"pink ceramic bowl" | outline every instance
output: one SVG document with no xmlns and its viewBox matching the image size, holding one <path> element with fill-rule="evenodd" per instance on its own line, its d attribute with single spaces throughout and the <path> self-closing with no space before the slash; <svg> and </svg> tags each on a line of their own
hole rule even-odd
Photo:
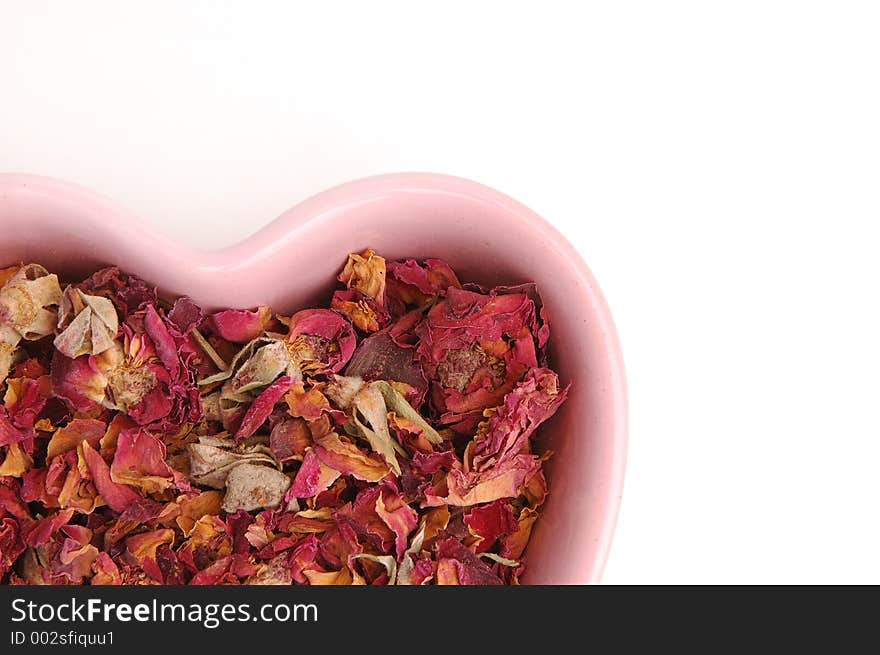
<svg viewBox="0 0 880 655">
<path fill-rule="evenodd" d="M 555 229 L 523 205 L 491 189 L 463 179 L 430 174 L 396 174 L 363 179 L 328 190 L 301 203 L 240 244 L 222 251 L 208 252 L 175 243 L 151 231 L 148 222 L 106 199 L 83 188 L 46 178 L 13 174 L 0 176 L 0 264 L 32 260 L 66 275 L 82 275 L 111 262 L 152 282 L 168 294 L 187 294 L 206 307 L 247 307 L 265 303 L 284 313 L 326 298 L 347 253 L 372 247 L 386 257 L 445 258 L 463 279 L 490 285 L 534 280 L 538 284 L 551 324 L 550 357 L 562 380 L 573 382 L 571 395 L 558 414 L 541 430 L 539 439 L 557 453 L 547 465 L 551 492 L 528 548 L 529 569 L 523 582 L 534 584 L 574 584 L 598 582 L 611 544 L 623 483 L 627 434 L 625 381 L 620 349 L 612 320 L 596 281 L 579 255 Z"/>
</svg>

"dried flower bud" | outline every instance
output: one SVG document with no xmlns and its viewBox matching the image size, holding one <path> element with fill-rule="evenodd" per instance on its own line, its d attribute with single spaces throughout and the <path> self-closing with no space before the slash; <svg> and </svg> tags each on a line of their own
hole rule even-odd
<svg viewBox="0 0 880 655">
<path fill-rule="evenodd" d="M 58 327 L 62 330 L 54 340 L 55 348 L 68 357 L 73 358 L 86 354 L 97 355 L 113 347 L 119 327 L 118 317 L 113 303 L 107 298 L 86 294 L 69 285 L 64 292 L 58 317 Z"/>
<path fill-rule="evenodd" d="M 57 307 L 61 301 L 62 295 L 57 276 L 49 273 L 45 268 L 36 264 L 29 264 L 22 267 L 0 290 L 0 323 L 11 327 L 27 340 L 36 340 L 51 334 L 55 328 L 57 320 Z"/>
<path fill-rule="evenodd" d="M 279 505 L 291 483 L 289 478 L 281 472 L 275 469 L 248 463 L 242 463 L 231 470 L 226 479 L 226 494 L 224 498 L 222 509 L 228 513 L 235 512 L 239 510 L 251 511 L 264 508 L 273 508 Z"/>
<path fill-rule="evenodd" d="M 386 280 L 386 260 L 379 256 L 371 249 L 367 249 L 360 254 L 350 254 L 343 270 L 337 278 L 344 283 L 348 289 L 359 291 L 367 297 L 375 300 L 381 308 L 383 304 Z"/>
</svg>

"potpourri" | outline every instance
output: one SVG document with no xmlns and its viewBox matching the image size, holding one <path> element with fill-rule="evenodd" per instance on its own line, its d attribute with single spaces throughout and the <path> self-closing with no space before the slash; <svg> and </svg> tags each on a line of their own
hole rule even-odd
<svg viewBox="0 0 880 655">
<path fill-rule="evenodd" d="M 533 451 L 533 432 L 560 407 L 568 392 L 545 360 L 549 331 L 534 284 L 487 289 L 460 282 L 452 268 L 438 259 L 387 261 L 370 250 L 349 256 L 327 308 L 309 308 L 284 317 L 265 307 L 205 312 L 185 296 L 169 302 L 146 282 L 111 266 L 78 283 L 66 283 L 36 263 L 0 269 L 0 581 L 5 584 L 517 584 L 526 566 L 524 552 L 548 488 L 541 466 L 551 453 Z"/>
</svg>

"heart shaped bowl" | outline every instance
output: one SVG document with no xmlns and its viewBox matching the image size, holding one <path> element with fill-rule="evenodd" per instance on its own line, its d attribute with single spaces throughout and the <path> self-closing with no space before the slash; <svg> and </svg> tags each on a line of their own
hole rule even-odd
<svg viewBox="0 0 880 655">
<path fill-rule="evenodd" d="M 283 313 L 327 300 L 347 253 L 371 247 L 387 258 L 441 258 L 448 261 L 462 280 L 491 285 L 536 281 L 551 325 L 549 359 L 563 381 L 572 381 L 571 396 L 555 417 L 539 430 L 538 445 L 556 451 L 547 467 L 550 493 L 527 550 L 528 566 L 524 584 L 577 584 L 599 582 L 612 538 L 624 477 L 627 434 L 626 389 L 621 353 L 612 319 L 596 282 L 580 256 L 555 229 L 529 209 L 501 193 L 460 178 L 412 172 L 367 178 L 328 190 L 301 203 L 240 244 L 220 251 L 203 251 L 174 242 L 152 231 L 148 223 L 107 199 L 75 185 L 41 177 L 15 174 L 0 175 L 0 265 L 32 260 L 66 276 L 84 276 L 103 265 L 114 264 L 149 281 L 167 295 L 188 294 L 205 308 L 269 306 Z"/>
</svg>

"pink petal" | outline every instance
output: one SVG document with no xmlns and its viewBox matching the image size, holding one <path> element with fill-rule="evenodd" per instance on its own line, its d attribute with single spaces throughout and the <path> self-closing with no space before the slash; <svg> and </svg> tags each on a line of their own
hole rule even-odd
<svg viewBox="0 0 880 655">
<path fill-rule="evenodd" d="M 4 407 L 0 406 L 0 446 L 4 446 L 13 443 L 17 443 L 27 438 L 27 433 L 15 427 L 9 419 L 7 411 Z"/>
<path fill-rule="evenodd" d="M 364 453 L 354 444 L 342 441 L 337 434 L 332 432 L 317 439 L 314 449 L 317 456 L 325 465 L 347 475 L 352 475 L 357 478 L 369 482 L 378 482 L 387 476 L 390 470 L 387 464 Z"/>
<path fill-rule="evenodd" d="M 549 369 L 531 369 L 512 391 L 505 396 L 503 403 L 490 419 L 485 437 L 475 440 L 473 465 L 476 470 L 484 470 L 502 463 L 521 453 L 538 426 L 552 416 L 564 401 L 568 392 L 568 388 L 560 389 L 557 375 Z"/>
<path fill-rule="evenodd" d="M 293 380 L 288 376 L 282 376 L 269 385 L 253 402 L 248 409 L 235 435 L 236 440 L 244 439 L 254 434 L 262 425 L 272 412 L 276 404 L 293 385 Z"/>
<path fill-rule="evenodd" d="M 268 327 L 272 319 L 272 313 L 270 308 L 266 306 L 261 306 L 252 311 L 231 309 L 215 313 L 210 316 L 210 324 L 214 331 L 222 338 L 235 343 L 246 343 L 260 336 Z"/>
<path fill-rule="evenodd" d="M 115 482 L 111 479 L 109 467 L 100 454 L 86 442 L 82 442 L 82 448 L 84 457 L 96 487 L 104 502 L 113 510 L 120 513 L 124 512 L 131 506 L 141 501 L 142 497 L 129 487 Z"/>
<path fill-rule="evenodd" d="M 447 538 L 437 544 L 437 555 L 438 563 L 437 580 L 438 584 L 483 585 L 499 585 L 503 583 L 489 566 L 466 547 L 454 538 Z"/>
<path fill-rule="evenodd" d="M 395 533 L 395 540 L 396 556 L 398 560 L 402 557 L 408 546 L 408 537 L 415 527 L 418 521 L 418 514 L 404 502 L 401 496 L 390 489 L 384 487 L 376 501 L 376 512 L 383 521 Z"/>
<path fill-rule="evenodd" d="M 292 485 L 289 495 L 296 498 L 305 498 L 314 496 L 324 491 L 340 476 L 339 472 L 324 465 L 317 456 L 314 450 L 310 449 L 306 453 Z"/>
<path fill-rule="evenodd" d="M 186 334 L 198 326 L 203 316 L 201 308 L 196 304 L 188 296 L 182 296 L 176 300 L 171 310 L 168 315 L 168 319 L 182 334 Z"/>
<path fill-rule="evenodd" d="M 148 304 L 144 318 L 144 329 L 152 341 L 158 356 L 172 377 L 176 378 L 180 371 L 180 362 L 177 345 L 165 324 L 153 305 Z"/>
<path fill-rule="evenodd" d="M 166 450 L 164 444 L 156 437 L 141 429 L 128 429 L 120 432 L 117 442 L 115 455 L 110 470 L 110 476 L 114 482 L 138 487 L 147 492 L 162 491 L 173 483 L 173 472 L 166 462 Z"/>
</svg>

